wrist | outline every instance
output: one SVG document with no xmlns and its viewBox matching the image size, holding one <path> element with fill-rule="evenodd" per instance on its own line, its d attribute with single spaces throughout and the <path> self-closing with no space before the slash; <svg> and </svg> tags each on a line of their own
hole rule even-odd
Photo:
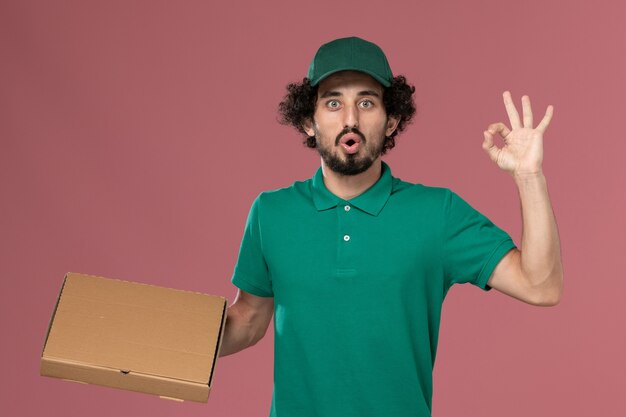
<svg viewBox="0 0 626 417">
<path fill-rule="evenodd" d="M 538 171 L 516 172 L 511 172 L 511 174 L 515 181 L 524 181 L 544 178 L 544 175 L 542 170 L 536 170 Z"/>
</svg>

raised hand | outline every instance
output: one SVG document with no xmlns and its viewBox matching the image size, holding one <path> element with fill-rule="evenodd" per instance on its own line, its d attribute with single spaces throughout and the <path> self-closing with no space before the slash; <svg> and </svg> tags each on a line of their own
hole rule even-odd
<svg viewBox="0 0 626 417">
<path fill-rule="evenodd" d="M 504 102 L 511 126 L 511 130 L 502 122 L 492 123 L 484 133 L 483 148 L 492 160 L 502 169 L 515 176 L 535 175 L 542 172 L 543 148 L 543 135 L 550 122 L 553 112 L 553 106 L 549 105 L 543 118 L 536 128 L 533 128 L 533 118 L 529 96 L 522 96 L 522 108 L 523 112 L 522 123 L 509 91 L 504 91 L 503 96 Z M 504 142 L 504 146 L 498 149 L 493 140 L 495 134 L 499 134 Z"/>
</svg>

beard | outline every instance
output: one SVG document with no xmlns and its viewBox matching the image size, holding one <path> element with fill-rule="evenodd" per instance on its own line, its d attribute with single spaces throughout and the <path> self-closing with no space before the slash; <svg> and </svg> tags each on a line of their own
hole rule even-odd
<svg viewBox="0 0 626 417">
<path fill-rule="evenodd" d="M 316 149 L 327 167 L 337 174 L 348 176 L 357 175 L 364 172 L 371 167 L 374 162 L 382 153 L 384 140 L 380 142 L 380 145 L 370 150 L 367 145 L 368 142 L 363 134 L 357 128 L 345 128 L 337 135 L 334 148 L 330 147 L 325 147 L 318 138 L 319 134 L 316 135 Z M 342 159 L 342 153 L 335 150 L 339 147 L 340 138 L 348 133 L 354 133 L 360 136 L 362 149 L 355 154 L 344 154 Z"/>
</svg>

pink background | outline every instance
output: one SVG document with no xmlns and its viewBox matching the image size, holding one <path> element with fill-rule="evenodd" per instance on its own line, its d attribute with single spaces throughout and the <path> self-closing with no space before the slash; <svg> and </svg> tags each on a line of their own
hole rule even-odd
<svg viewBox="0 0 626 417">
<path fill-rule="evenodd" d="M 520 242 L 521 222 L 517 191 L 511 178 L 490 161 L 481 148 L 483 130 L 490 122 L 507 121 L 500 93 L 509 88 L 519 106 L 521 94 L 530 94 L 537 122 L 549 104 L 556 106 L 553 121 L 546 134 L 544 167 L 561 235 L 566 284 L 563 301 L 555 308 L 533 308 L 494 291 L 487 294 L 471 286 L 456 286 L 445 301 L 435 375 L 434 416 L 623 416 L 626 360 L 623 256 L 626 171 L 624 167 L 625 7 L 616 1 L 388 1 L 367 5 L 361 1 L 249 2 L 100 1 L 3 1 L 0 5 L 0 277 L 3 372 L 0 415 L 105 416 L 117 415 L 267 417 L 272 391 L 273 331 L 254 348 L 220 359 L 209 404 L 175 403 L 145 395 L 39 377 L 39 359 L 49 319 L 65 272 L 74 271 L 222 295 L 232 301 L 237 290 L 229 283 L 249 205 L 259 192 L 311 177 L 319 163 L 316 153 L 302 147 L 298 133 L 276 123 L 276 108 L 287 82 L 301 80 L 318 45 L 337 37 L 355 35 L 374 41 L 386 51 L 395 74 L 405 74 L 417 89 L 418 116 L 387 158 L 395 175 L 405 180 L 452 188 Z"/>
</svg>

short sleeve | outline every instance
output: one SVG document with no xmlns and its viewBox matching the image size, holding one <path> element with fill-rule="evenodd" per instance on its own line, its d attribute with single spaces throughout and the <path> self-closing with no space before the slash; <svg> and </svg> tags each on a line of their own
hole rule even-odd
<svg viewBox="0 0 626 417">
<path fill-rule="evenodd" d="M 472 207 L 454 192 L 448 190 L 445 203 L 443 266 L 446 283 L 446 291 L 454 284 L 461 283 L 471 283 L 486 291 L 492 289 L 487 284 L 493 270 L 505 254 L 516 247 L 510 236 L 504 231 L 495 225 L 486 217 Z"/>
<path fill-rule="evenodd" d="M 273 297 L 273 292 L 271 283 L 271 279 L 266 261 L 263 253 L 262 244 L 260 217 L 259 213 L 261 196 L 258 196 L 252 204 L 245 227 L 237 262 L 235 266 L 231 282 L 236 286 L 242 290 L 261 297 Z"/>
</svg>

